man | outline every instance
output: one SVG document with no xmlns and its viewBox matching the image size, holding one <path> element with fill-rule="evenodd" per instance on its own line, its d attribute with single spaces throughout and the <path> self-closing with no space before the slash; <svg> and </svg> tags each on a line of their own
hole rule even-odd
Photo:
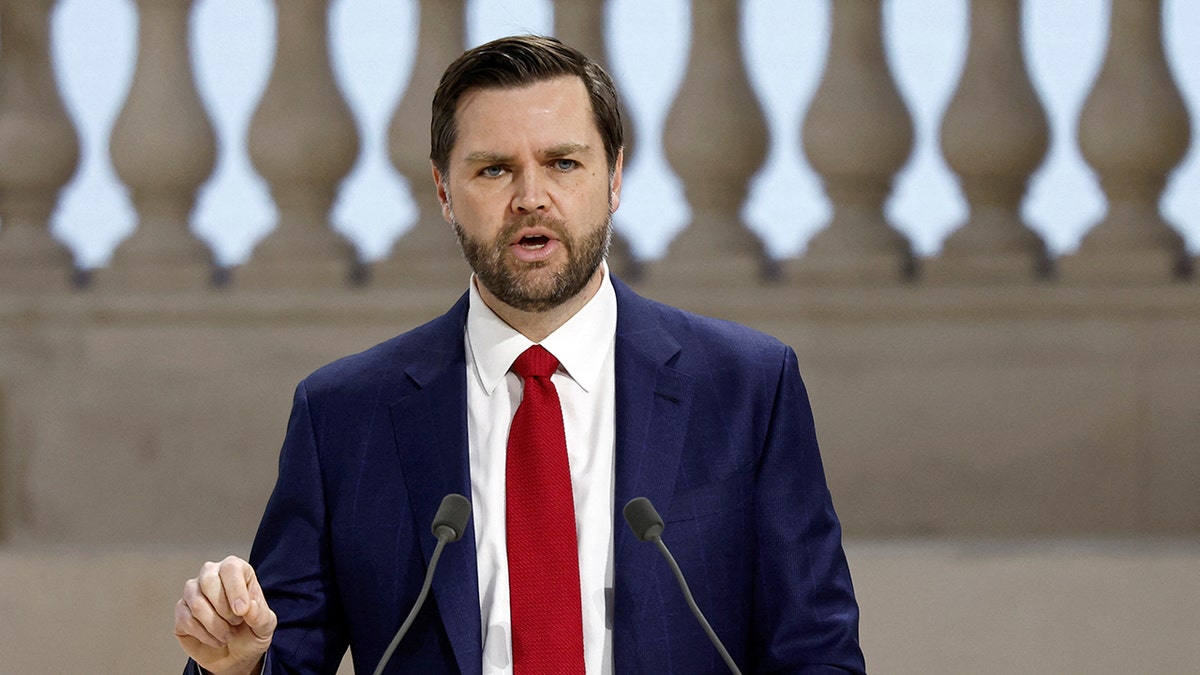
<svg viewBox="0 0 1200 675">
<path fill-rule="evenodd" d="M 593 61 L 553 39 L 528 36 L 501 39 L 469 51 L 448 68 L 434 97 L 431 158 L 438 197 L 474 272 L 468 292 L 447 314 L 409 333 L 320 369 L 299 385 L 280 460 L 279 476 L 248 562 L 233 557 L 204 566 L 176 606 L 175 634 L 195 665 L 216 673 L 333 673 L 349 645 L 358 673 L 373 670 L 418 595 L 435 542 L 428 528 L 443 495 L 470 494 L 473 517 L 462 541 L 446 547 L 429 599 L 389 664 L 395 673 L 719 673 L 726 667 L 689 611 L 665 561 L 621 524 L 620 510 L 632 497 L 649 497 L 668 522 L 664 535 L 713 627 L 743 672 L 802 673 L 865 672 L 857 637 L 858 612 L 794 352 L 774 339 L 735 324 L 703 318 L 641 298 L 609 273 L 603 261 L 620 195 L 623 156 L 620 117 L 612 81 Z M 545 455 L 522 454 L 552 438 Z M 530 375 L 531 358 L 547 369 Z M 546 414 L 521 412 L 552 404 Z"/>
</svg>

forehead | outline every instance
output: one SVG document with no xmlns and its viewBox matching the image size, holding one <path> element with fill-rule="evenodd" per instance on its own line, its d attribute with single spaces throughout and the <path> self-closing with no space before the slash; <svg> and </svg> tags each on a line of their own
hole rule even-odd
<svg viewBox="0 0 1200 675">
<path fill-rule="evenodd" d="M 456 107 L 457 136 L 452 156 L 483 150 L 501 149 L 505 146 L 524 143 L 550 146 L 570 141 L 598 148 L 601 136 L 595 122 L 586 88 L 579 77 L 564 76 L 513 88 L 475 88 L 464 93 Z"/>
</svg>

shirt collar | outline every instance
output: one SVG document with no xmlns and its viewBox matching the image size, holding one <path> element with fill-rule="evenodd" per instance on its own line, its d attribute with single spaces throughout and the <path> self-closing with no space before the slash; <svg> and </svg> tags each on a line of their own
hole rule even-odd
<svg viewBox="0 0 1200 675">
<path fill-rule="evenodd" d="M 569 377 L 585 391 L 589 391 L 595 386 L 615 335 L 617 309 L 615 292 L 610 279 L 607 265 L 602 263 L 602 284 L 595 295 L 570 319 L 540 343 L 543 347 L 557 358 Z M 469 307 L 466 332 L 469 357 L 475 376 L 489 397 L 505 376 L 518 356 L 534 343 L 503 321 L 483 301 L 472 274 L 469 292 Z"/>
</svg>

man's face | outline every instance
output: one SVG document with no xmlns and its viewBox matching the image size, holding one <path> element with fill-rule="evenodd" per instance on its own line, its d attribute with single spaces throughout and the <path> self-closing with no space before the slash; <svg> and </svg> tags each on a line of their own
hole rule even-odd
<svg viewBox="0 0 1200 675">
<path fill-rule="evenodd" d="M 603 141 L 593 119 L 586 88 L 578 77 L 562 77 L 515 89 L 469 90 L 459 101 L 456 114 L 457 136 L 445 175 L 433 169 L 444 218 L 454 226 L 465 257 L 482 284 L 481 292 L 521 311 L 538 312 L 556 307 L 599 280 L 598 267 L 607 249 L 611 230 L 611 213 L 618 207 L 622 164 L 619 156 L 610 181 Z"/>
</svg>

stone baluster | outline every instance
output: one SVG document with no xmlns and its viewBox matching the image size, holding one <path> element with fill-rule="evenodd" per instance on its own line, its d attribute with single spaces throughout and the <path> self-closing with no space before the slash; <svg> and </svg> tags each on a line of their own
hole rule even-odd
<svg viewBox="0 0 1200 675">
<path fill-rule="evenodd" d="M 396 243 L 390 258 L 376 263 L 372 272 L 375 283 L 381 286 L 415 286 L 438 284 L 462 288 L 470 272 L 458 250 L 453 230 L 444 220 L 432 179 L 430 159 L 431 102 L 444 69 L 463 52 L 465 44 L 465 9 L 463 0 L 421 0 L 418 6 L 418 24 L 416 54 L 408 85 L 390 121 L 388 132 L 388 153 L 393 165 L 406 178 L 410 193 L 418 209 L 417 221 Z"/>
<path fill-rule="evenodd" d="M 605 0 L 555 0 L 554 11 L 555 35 L 566 43 L 580 50 L 598 62 L 612 76 L 612 70 L 609 65 L 605 40 Z M 637 280 L 643 273 L 641 263 L 632 255 L 626 239 L 615 231 L 608 259 L 612 268 L 627 280 Z M 628 108 L 621 107 L 624 137 L 624 162 L 627 166 L 631 162 L 632 146 L 632 128 L 629 121 Z"/>
<path fill-rule="evenodd" d="M 948 237 L 939 256 L 926 264 L 926 277 L 932 280 L 1009 281 L 1050 276 L 1052 269 L 1044 241 L 1023 223 L 1019 210 L 1030 176 L 1045 157 L 1048 147 L 1048 122 L 1027 74 L 1021 46 L 1021 9 L 1019 0 L 975 0 L 971 3 L 970 44 L 965 68 L 942 123 L 940 144 L 949 166 L 957 172 L 971 210 L 967 223 Z"/>
<path fill-rule="evenodd" d="M 872 1 L 844 0 L 831 2 L 831 37 L 826 69 L 803 123 L 802 140 L 809 163 L 820 176 L 835 210 L 830 224 L 811 239 L 803 256 L 793 264 L 797 276 L 806 281 L 852 281 L 873 282 L 915 278 L 917 269 L 910 242 L 886 221 L 882 207 L 891 190 L 893 178 L 904 165 L 913 147 L 913 123 L 890 74 L 883 50 L 881 3 Z"/>
<path fill-rule="evenodd" d="M 79 140 L 59 96 L 49 54 L 49 14 L 56 0 L 0 0 L 0 288 L 34 290 L 65 288 L 73 265 L 71 253 L 51 235 L 48 223 L 60 191 L 74 173 L 80 158 Z"/>
<path fill-rule="evenodd" d="M 739 3 L 734 0 L 706 0 L 692 3 L 692 33 L 688 69 L 665 126 L 664 145 L 668 162 L 683 182 L 692 213 L 692 222 L 672 243 L 666 258 L 653 264 L 654 278 L 693 285 L 702 278 L 722 287 L 776 277 L 775 262 L 769 259 L 762 243 L 743 221 L 741 210 L 748 194 L 748 182 L 766 159 L 767 127 L 746 73 L 740 42 L 741 17 Z"/>
<path fill-rule="evenodd" d="M 1190 139 L 1188 113 L 1168 68 L 1162 44 L 1162 5 L 1160 0 L 1113 0 L 1106 60 L 1081 114 L 1078 133 L 1081 152 L 1097 173 L 1108 202 L 1107 214 L 1083 239 L 1078 252 L 1061 260 L 1063 279 L 1141 281 L 1190 276 L 1192 268 L 1181 236 L 1162 219 L 1158 204 L 1169 174 L 1185 155 Z"/>
<path fill-rule="evenodd" d="M 138 228 L 115 252 L 109 267 L 97 272 L 98 284 L 104 287 L 169 290 L 203 286 L 212 270 L 212 251 L 190 231 L 189 222 L 198 189 L 214 169 L 216 151 L 213 129 L 197 93 L 190 65 L 188 19 L 193 0 L 136 0 L 139 16 L 137 65 L 129 94 L 112 131 L 110 152 L 116 172 L 129 189 L 138 214 Z"/>
<path fill-rule="evenodd" d="M 554 9 L 555 35 L 567 44 L 580 50 L 595 60 L 613 77 L 611 61 L 608 57 L 608 45 L 605 32 L 607 25 L 606 10 L 607 0 L 555 0 Z M 628 110 L 623 101 L 621 109 L 623 126 L 625 151 L 625 164 L 629 163 L 634 130 Z M 621 83 L 617 82 L 618 94 L 622 94 Z"/>
<path fill-rule="evenodd" d="M 328 56 L 328 0 L 276 0 L 277 38 L 274 69 L 263 97 L 251 121 L 248 142 L 253 165 L 269 184 L 280 215 L 277 227 L 256 248 L 250 261 L 234 273 L 237 285 L 264 288 L 303 287 L 326 287 L 344 284 L 356 266 L 354 250 L 345 239 L 330 226 L 329 214 L 339 186 L 355 162 L 360 146 L 355 121 L 335 81 Z"/>
</svg>

